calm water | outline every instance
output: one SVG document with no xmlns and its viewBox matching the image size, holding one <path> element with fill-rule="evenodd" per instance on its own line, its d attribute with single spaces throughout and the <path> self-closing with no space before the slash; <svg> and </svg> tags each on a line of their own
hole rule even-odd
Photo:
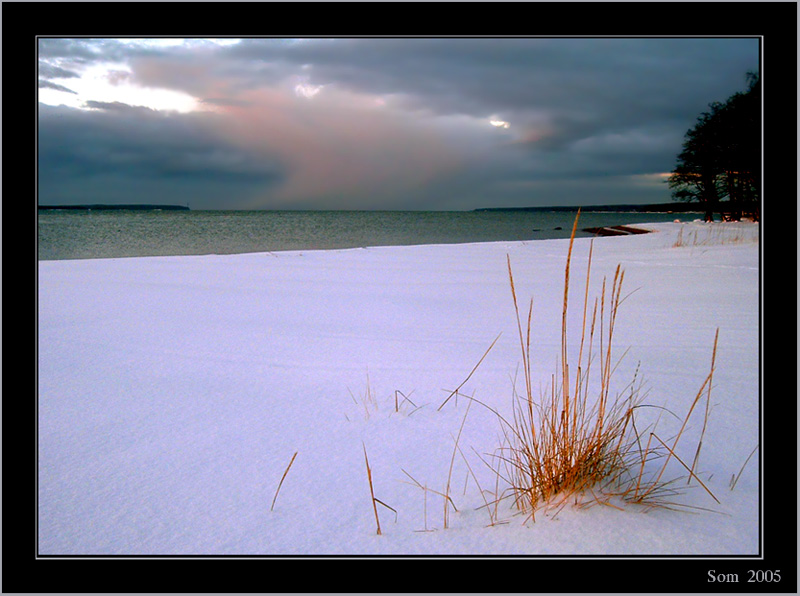
<svg viewBox="0 0 800 596">
<path fill-rule="evenodd" d="M 288 250 L 330 249 L 392 245 L 437 244 L 528 240 L 569 237 L 575 214 L 570 212 L 413 212 L 379 211 L 66 211 L 41 211 L 38 215 L 38 259 L 42 260 L 243 253 Z M 582 213 L 579 228 L 652 221 L 691 220 L 698 216 L 691 214 L 644 213 Z"/>
</svg>

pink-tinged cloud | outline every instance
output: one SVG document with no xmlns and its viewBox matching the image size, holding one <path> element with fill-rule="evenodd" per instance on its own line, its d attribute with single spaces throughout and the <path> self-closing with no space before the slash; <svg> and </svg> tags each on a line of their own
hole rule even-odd
<svg viewBox="0 0 800 596">
<path fill-rule="evenodd" d="M 289 86 L 254 90 L 239 94 L 234 102 L 218 101 L 215 109 L 220 115 L 220 132 L 229 142 L 280 161 L 287 174 L 284 184 L 254 198 L 251 207 L 311 208 L 335 199 L 338 208 L 369 208 L 381 205 L 401 204 L 404 196 L 439 176 L 452 172 L 463 161 L 464 153 L 448 141 L 447 133 L 431 119 L 411 119 L 408 114 L 390 109 L 377 97 L 356 94 L 327 87 L 309 97 Z"/>
</svg>

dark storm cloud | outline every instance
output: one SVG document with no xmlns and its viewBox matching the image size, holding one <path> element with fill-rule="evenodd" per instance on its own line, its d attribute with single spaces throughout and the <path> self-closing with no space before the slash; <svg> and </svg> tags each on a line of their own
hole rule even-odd
<svg viewBox="0 0 800 596">
<path fill-rule="evenodd" d="M 51 89 L 63 92 L 77 95 L 77 92 L 63 85 L 57 84 L 47 80 L 39 79 L 38 84 L 38 88 Z"/>
<path fill-rule="evenodd" d="M 558 108 L 560 113 L 580 112 L 592 116 L 602 114 L 623 118 L 615 102 L 634 103 L 644 118 L 667 109 L 669 115 L 682 115 L 719 97 L 723 98 L 743 85 L 746 68 L 756 69 L 758 41 L 735 39 L 480 39 L 394 39 L 314 39 L 305 41 L 247 40 L 220 51 L 220 56 L 289 70 L 310 64 L 307 73 L 312 83 L 344 85 L 359 91 L 381 94 L 395 93 L 409 96 L 409 101 L 446 112 L 457 112 L 480 116 L 499 111 L 522 111 Z"/>
<path fill-rule="evenodd" d="M 204 163 L 196 152 L 190 161 L 189 145 L 196 143 L 208 164 L 196 174 L 218 172 L 221 180 L 237 170 L 244 181 L 260 179 L 272 190 L 291 180 L 284 190 L 296 201 L 301 191 L 310 193 L 306 206 L 321 206 L 326 199 L 357 191 L 354 180 L 373 178 L 363 192 L 374 194 L 373 203 L 380 207 L 379 188 L 388 193 L 403 180 L 413 180 L 402 189 L 407 204 L 471 208 L 488 204 L 548 204 L 555 196 L 568 201 L 565 189 L 574 188 L 573 203 L 581 203 L 594 187 L 594 202 L 628 202 L 637 194 L 645 201 L 669 201 L 667 185 L 654 183 L 654 175 L 672 169 L 684 135 L 711 101 L 721 101 L 746 87 L 746 72 L 758 70 L 758 39 L 709 38 L 454 38 L 448 39 L 364 38 L 360 39 L 248 39 L 224 48 L 206 42 L 169 48 L 121 43 L 116 40 L 41 40 L 40 71 L 47 85 L 69 84 L 62 79 L 95 61 L 118 62 L 130 68 L 129 82 L 190 93 L 203 105 L 225 111 L 226 125 L 203 125 L 204 119 L 221 118 L 220 114 L 175 115 L 164 130 L 151 125 L 158 118 L 133 113 L 123 106 L 106 105 L 84 115 L 90 129 L 109 130 L 115 118 L 124 118 L 117 131 L 141 148 L 151 134 L 159 147 L 167 143 L 165 129 L 179 146 L 172 153 L 155 150 L 158 160 L 139 156 L 138 167 L 159 180 L 170 167 L 188 180 L 193 170 L 186 165 Z M 508 122 L 508 129 L 490 127 L 489 117 Z M 374 107 L 377 101 L 386 107 L 380 114 Z M 132 122 L 143 117 L 145 123 L 137 128 Z M 202 147 L 223 147 L 218 153 Z M 385 172 L 383 184 L 375 172 Z M 407 176 L 398 169 L 407 164 Z"/>
<path fill-rule="evenodd" d="M 205 50 L 200 63 L 197 48 L 150 48 L 104 39 L 93 44 L 88 40 L 51 40 L 44 57 L 64 56 L 107 61 L 138 61 L 137 76 L 142 83 L 195 92 L 205 78 L 225 78 L 239 89 L 274 84 L 289 76 L 302 73 L 313 85 L 336 85 L 357 92 L 398 95 L 408 107 L 483 117 L 493 114 L 523 117 L 545 111 L 566 130 L 567 138 L 580 137 L 582 131 L 602 126 L 639 125 L 654 118 L 670 120 L 692 118 L 711 101 L 722 100 L 745 85 L 745 71 L 758 69 L 758 39 L 730 39 L 654 38 L 650 39 L 488 38 L 448 39 L 382 38 L 374 39 L 245 39 L 233 46 Z"/>
<path fill-rule="evenodd" d="M 40 59 L 49 60 L 58 60 L 68 64 L 87 64 L 99 61 L 114 62 L 123 62 L 135 56 L 148 55 L 158 55 L 162 50 L 133 44 L 125 43 L 117 39 L 101 38 L 53 38 L 43 37 L 38 40 L 38 55 Z"/>
<path fill-rule="evenodd" d="M 39 67 L 39 76 L 44 79 L 61 78 L 77 78 L 80 76 L 77 72 L 60 67 L 52 64 L 42 63 Z"/>
<path fill-rule="evenodd" d="M 529 165 L 516 171 L 516 176 L 584 176 L 662 172 L 671 168 L 685 132 L 711 101 L 721 101 L 745 86 L 745 72 L 758 69 L 758 39 L 467 39 L 315 39 L 302 41 L 248 40 L 222 51 L 220 55 L 297 72 L 301 67 L 310 84 L 339 86 L 366 93 L 396 95 L 398 103 L 409 109 L 430 111 L 439 114 L 465 114 L 478 118 L 497 117 L 509 122 L 517 150 L 528 152 Z M 521 157 L 508 152 L 505 158 L 513 162 Z"/>
<path fill-rule="evenodd" d="M 239 208 L 238 200 L 252 190 L 278 183 L 284 175 L 279 162 L 264 155 L 246 151 L 222 140 L 207 123 L 190 114 L 161 114 L 154 110 L 125 104 L 89 101 L 86 110 L 39 105 L 38 163 L 39 167 L 39 202 L 43 204 L 102 202 L 120 203 L 141 201 L 146 196 L 150 202 L 181 203 L 192 201 L 197 207 L 212 199 L 218 207 Z"/>
</svg>

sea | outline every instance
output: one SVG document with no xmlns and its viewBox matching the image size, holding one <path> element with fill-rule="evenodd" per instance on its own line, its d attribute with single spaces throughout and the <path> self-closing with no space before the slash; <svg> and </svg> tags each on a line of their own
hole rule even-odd
<svg viewBox="0 0 800 596">
<path fill-rule="evenodd" d="M 577 211 L 553 210 L 400 211 L 275 211 L 76 209 L 64 210 L 38 210 L 37 260 L 53 260 L 248 253 L 263 252 L 338 249 L 361 247 L 471 243 L 501 241 L 528 241 L 569 237 Z M 583 229 L 647 222 L 690 221 L 699 217 L 697 213 L 626 212 L 581 212 L 576 237 L 592 236 Z"/>
</svg>

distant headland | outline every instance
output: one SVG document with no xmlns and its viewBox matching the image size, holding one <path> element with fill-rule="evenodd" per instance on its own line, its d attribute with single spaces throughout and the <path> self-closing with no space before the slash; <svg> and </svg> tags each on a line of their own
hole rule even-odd
<svg viewBox="0 0 800 596">
<path fill-rule="evenodd" d="M 487 211 L 540 211 L 544 212 L 551 211 L 561 212 L 577 211 L 579 207 L 582 212 L 632 212 L 637 213 L 658 212 L 662 213 L 679 212 L 699 212 L 703 210 L 698 203 L 676 202 L 669 203 L 645 204 L 624 204 L 602 205 L 576 206 L 555 206 L 533 207 L 496 207 L 475 209 L 474 211 L 484 212 Z"/>
<path fill-rule="evenodd" d="M 83 205 L 39 205 L 37 210 L 176 210 L 189 211 L 189 206 L 173 205 L 145 204 L 87 204 Z"/>
</svg>

